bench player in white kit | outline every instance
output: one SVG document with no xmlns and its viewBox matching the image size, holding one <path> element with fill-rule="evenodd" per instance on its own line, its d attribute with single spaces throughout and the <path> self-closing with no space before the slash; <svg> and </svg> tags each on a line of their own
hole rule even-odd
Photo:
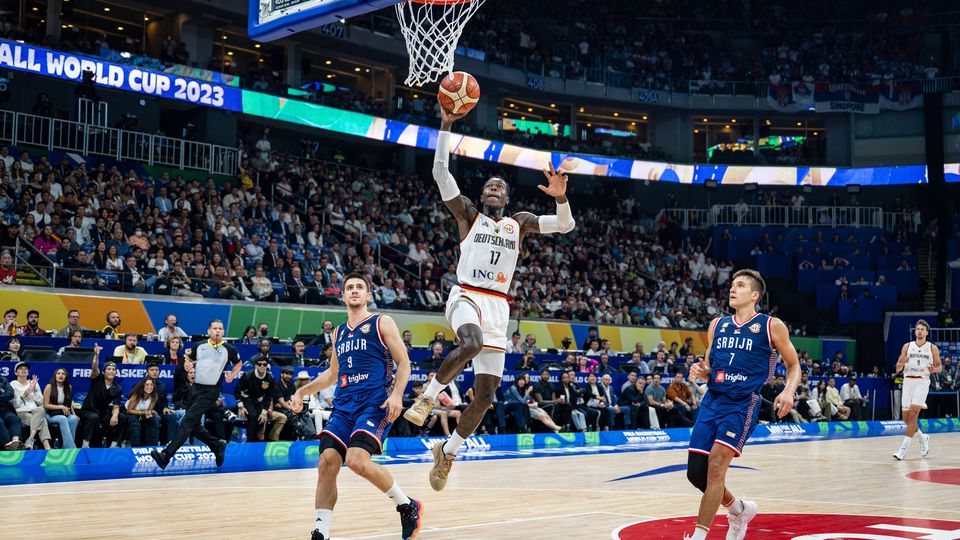
<svg viewBox="0 0 960 540">
<path fill-rule="evenodd" d="M 567 178 L 563 172 L 557 172 L 552 165 L 544 171 L 549 186 L 537 186 L 546 194 L 555 198 L 557 209 L 556 216 L 537 216 L 526 211 L 508 217 L 503 214 L 509 199 L 509 186 L 503 178 L 494 175 L 484 183 L 479 211 L 471 200 L 461 194 L 455 180 L 448 170 L 451 125 L 463 115 L 452 115 L 442 107 L 442 123 L 437 141 L 433 175 L 445 204 L 457 220 L 461 241 L 457 271 L 458 285 L 451 289 L 446 306 L 445 317 L 459 339 L 459 346 L 448 354 L 431 383 L 403 416 L 414 425 L 422 425 L 434 406 L 438 394 L 473 360 L 474 380 L 474 399 L 463 412 L 455 431 L 446 442 L 433 447 L 434 466 L 430 474 L 430 484 L 437 492 L 443 489 L 456 454 L 466 438 L 473 434 L 493 400 L 504 370 L 509 310 L 507 299 L 519 255 L 520 243 L 526 234 L 569 233 L 575 225 L 566 195 Z"/>
<path fill-rule="evenodd" d="M 901 399 L 902 418 L 906 425 L 906 434 L 900 448 L 892 456 L 898 460 L 904 460 L 915 435 L 919 434 L 921 456 L 925 457 L 929 452 L 929 435 L 922 433 L 917 425 L 920 411 L 927 408 L 926 401 L 930 384 L 930 374 L 940 372 L 942 368 L 938 347 L 927 340 L 930 330 L 929 324 L 921 318 L 915 325 L 914 331 L 916 339 L 903 345 L 901 353 L 896 365 L 896 372 L 903 370 L 903 381 Z"/>
</svg>

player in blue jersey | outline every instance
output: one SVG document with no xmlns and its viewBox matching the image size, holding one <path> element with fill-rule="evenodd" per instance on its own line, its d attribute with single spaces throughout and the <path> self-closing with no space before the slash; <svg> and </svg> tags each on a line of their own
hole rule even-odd
<svg viewBox="0 0 960 540">
<path fill-rule="evenodd" d="M 762 385 L 773 376 L 779 352 L 787 369 L 786 388 L 774 400 L 774 410 L 780 419 L 793 409 L 794 397 L 801 375 L 797 353 L 789 338 L 789 330 L 780 319 L 756 312 L 756 307 L 765 290 L 765 282 L 757 271 L 745 269 L 735 273 L 729 294 L 729 304 L 736 314 L 713 319 L 708 330 L 709 347 L 703 360 L 691 368 L 689 378 L 694 383 L 707 379 L 708 390 L 701 404 L 698 419 L 692 431 L 688 457 L 687 479 L 703 492 L 695 531 L 692 536 L 685 535 L 685 539 L 705 540 L 720 504 L 727 509 L 729 525 L 727 540 L 743 540 L 749 523 L 757 513 L 757 503 L 736 498 L 725 486 L 725 476 L 733 458 L 741 455 L 743 447 L 756 425 L 761 401 L 759 393 Z"/>
<path fill-rule="evenodd" d="M 402 411 L 402 396 L 411 372 L 407 351 L 395 322 L 388 316 L 368 313 L 367 306 L 371 296 L 370 284 L 362 274 L 350 273 L 344 279 L 342 297 L 348 312 L 348 321 L 334 330 L 334 351 L 330 359 L 330 368 L 299 389 L 293 396 L 293 410 L 298 413 L 302 408 L 303 397 L 337 384 L 334 399 L 334 410 L 321 436 L 316 497 L 316 523 L 311 540 L 329 540 L 333 508 L 337 501 L 337 475 L 343 463 L 360 476 L 368 480 L 393 500 L 401 517 L 402 539 L 414 538 L 420 530 L 422 504 L 406 496 L 385 468 L 371 461 L 371 455 L 382 453 L 382 444 L 392 424 Z M 397 367 L 393 374 L 394 361 Z"/>
</svg>

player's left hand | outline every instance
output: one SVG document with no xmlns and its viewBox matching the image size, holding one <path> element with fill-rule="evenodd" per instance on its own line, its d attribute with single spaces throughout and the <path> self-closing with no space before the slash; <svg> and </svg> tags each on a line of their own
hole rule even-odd
<svg viewBox="0 0 960 540">
<path fill-rule="evenodd" d="M 778 418 L 783 418 L 794 408 L 794 397 L 793 393 L 784 391 L 777 396 L 774 401 L 774 409 Z"/>
<path fill-rule="evenodd" d="M 230 371 L 224 371 L 224 379 L 226 383 L 231 383 L 234 379 L 234 374 L 232 370 L 228 370 Z"/>
<path fill-rule="evenodd" d="M 544 174 L 547 179 L 549 185 L 545 186 L 539 185 L 537 186 L 542 192 L 555 198 L 565 196 L 568 180 L 566 174 L 562 171 L 555 170 L 551 161 L 546 169 L 543 170 Z"/>
<path fill-rule="evenodd" d="M 387 409 L 387 420 L 392 423 L 399 415 L 402 409 L 402 403 L 400 398 L 394 395 L 390 395 L 385 402 L 381 405 L 380 409 Z"/>
</svg>

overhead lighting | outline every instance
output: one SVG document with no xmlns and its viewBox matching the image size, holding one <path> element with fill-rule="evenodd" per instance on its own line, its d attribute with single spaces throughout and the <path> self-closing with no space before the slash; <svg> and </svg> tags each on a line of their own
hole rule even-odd
<svg viewBox="0 0 960 540">
<path fill-rule="evenodd" d="M 528 107 L 527 110 L 529 112 L 533 112 L 533 108 Z"/>
<path fill-rule="evenodd" d="M 325 76 L 327 77 L 326 78 L 330 79 L 335 77 L 335 75 L 333 74 L 329 74 Z"/>
<path fill-rule="evenodd" d="M 354 70 L 356 72 L 360 72 L 361 70 L 361 68 L 359 67 L 355 67 Z"/>
<path fill-rule="evenodd" d="M 631 126 L 636 126 L 636 122 L 634 121 L 635 122 L 631 122 Z"/>
<path fill-rule="evenodd" d="M 226 40 L 227 39 L 227 35 L 223 35 L 222 38 L 224 40 Z"/>
<path fill-rule="evenodd" d="M 648 116 L 647 115 L 643 115 L 641 119 L 645 121 L 648 120 Z"/>
<path fill-rule="evenodd" d="M 259 63 L 263 63 L 264 62 L 263 58 L 259 58 L 258 61 Z"/>
<path fill-rule="evenodd" d="M 580 114 L 581 113 L 585 112 L 585 108 L 584 107 L 580 107 L 579 110 Z"/>
<path fill-rule="evenodd" d="M 508 115 L 507 111 L 506 113 L 505 111 L 503 114 L 504 117 L 507 117 Z"/>
<path fill-rule="evenodd" d="M 145 15 L 144 17 L 144 21 L 148 21 L 150 20 L 148 16 Z"/>
<path fill-rule="evenodd" d="M 521 120 L 526 120 L 526 116 L 521 116 Z"/>
<path fill-rule="evenodd" d="M 414 92 L 413 97 L 414 99 L 418 99 L 419 98 L 419 94 L 415 93 Z"/>
<path fill-rule="evenodd" d="M 109 7 L 105 7 L 102 9 L 106 12 L 110 12 L 111 10 L 111 8 Z"/>
<path fill-rule="evenodd" d="M 228 51 L 227 53 L 229 56 L 233 56 L 234 54 L 234 52 L 233 51 Z"/>
<path fill-rule="evenodd" d="M 261 48 L 261 44 L 257 43 L 253 46 L 258 49 Z"/>
<path fill-rule="evenodd" d="M 768 118 L 766 121 L 765 119 L 765 124 L 768 126 L 772 125 L 771 124 L 771 122 Z"/>
<path fill-rule="evenodd" d="M 32 11 L 38 11 L 40 10 L 36 7 L 34 7 L 33 6 Z"/>
<path fill-rule="evenodd" d="M 618 112 L 614 112 L 613 115 L 615 117 L 619 117 L 619 113 Z"/>
<path fill-rule="evenodd" d="M 124 29 L 124 27 L 122 26 L 118 26 L 117 29 L 119 31 L 123 31 Z"/>
<path fill-rule="evenodd" d="M 798 122 L 795 124 L 799 127 L 802 126 L 802 122 Z"/>
<path fill-rule="evenodd" d="M 365 71 L 366 73 L 370 73 L 370 69 L 368 68 L 366 68 Z"/>
<path fill-rule="evenodd" d="M 701 131 L 698 129 L 694 129 L 694 133 L 697 134 Z"/>
<path fill-rule="evenodd" d="M 703 118 L 702 121 L 704 122 L 708 122 L 708 119 L 707 118 Z"/>
<path fill-rule="evenodd" d="M 813 134 L 813 136 L 818 136 L 818 132 L 816 131 L 814 131 Z"/>
<path fill-rule="evenodd" d="M 510 108 L 515 108 L 515 104 L 511 103 L 509 105 Z"/>
<path fill-rule="evenodd" d="M 592 127 L 592 123 L 587 123 L 587 127 Z"/>
<path fill-rule="evenodd" d="M 730 125 L 728 125 L 730 124 L 726 125 L 725 124 L 724 129 L 730 129 Z"/>
<path fill-rule="evenodd" d="M 556 108 L 556 104 L 555 103 L 551 103 L 550 106 L 552 108 Z"/>
<path fill-rule="evenodd" d="M 735 123 L 738 121 L 735 118 L 731 120 L 731 123 Z"/>
<path fill-rule="evenodd" d="M 332 63 L 332 61 L 330 60 L 326 60 L 325 63 L 327 65 L 331 65 Z"/>
</svg>

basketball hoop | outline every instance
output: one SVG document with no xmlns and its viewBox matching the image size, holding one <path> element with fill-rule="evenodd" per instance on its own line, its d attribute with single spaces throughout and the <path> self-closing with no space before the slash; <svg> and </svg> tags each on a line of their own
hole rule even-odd
<svg viewBox="0 0 960 540">
<path fill-rule="evenodd" d="M 409 57 L 409 72 L 405 80 L 405 84 L 419 86 L 425 83 L 433 82 L 453 70 L 455 49 L 466 23 L 485 1 L 483 0 L 405 0 L 395 5 Z"/>
</svg>

